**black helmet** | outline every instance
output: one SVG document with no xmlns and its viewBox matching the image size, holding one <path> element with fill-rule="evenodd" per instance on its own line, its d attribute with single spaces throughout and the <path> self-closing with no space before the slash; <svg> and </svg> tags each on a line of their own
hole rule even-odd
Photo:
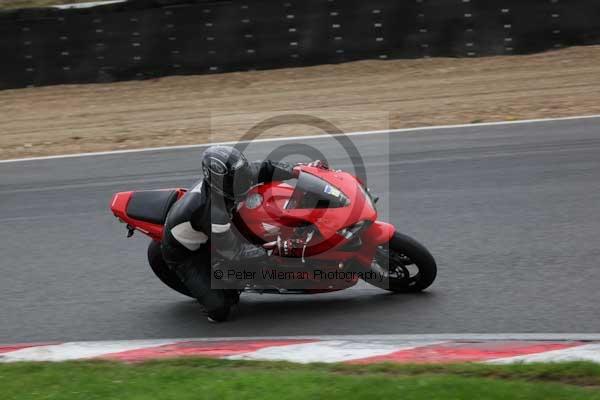
<svg viewBox="0 0 600 400">
<path fill-rule="evenodd" d="M 237 201 L 243 199 L 254 184 L 252 170 L 248 161 L 242 153 L 234 147 L 217 145 L 209 147 L 203 154 L 202 163 L 202 167 L 205 181 L 215 192 L 230 200 Z"/>
</svg>

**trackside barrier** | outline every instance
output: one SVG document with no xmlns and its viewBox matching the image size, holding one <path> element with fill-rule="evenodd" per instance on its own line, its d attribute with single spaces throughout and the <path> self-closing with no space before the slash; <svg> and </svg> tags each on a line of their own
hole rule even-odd
<svg viewBox="0 0 600 400">
<path fill-rule="evenodd" d="M 600 43 L 600 2 L 595 0 L 225 0 L 133 0 L 125 2 L 82 8 L 45 8 L 0 12 L 0 89 L 64 83 L 104 82 L 150 78 L 170 75 L 215 73 L 303 66 L 368 59 L 391 59 L 447 56 L 460 57 L 529 53 L 569 46 Z"/>
</svg>

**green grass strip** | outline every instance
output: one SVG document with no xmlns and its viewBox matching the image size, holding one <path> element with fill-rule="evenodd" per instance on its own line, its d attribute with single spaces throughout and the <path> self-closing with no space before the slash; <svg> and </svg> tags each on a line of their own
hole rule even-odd
<svg viewBox="0 0 600 400">
<path fill-rule="evenodd" d="M 254 362 L 196 359 L 181 359 L 130 364 L 96 361 L 53 363 L 20 363 L 0 365 L 0 398 L 5 400 L 20 399 L 90 399 L 236 399 L 360 399 L 364 398 L 439 399 L 600 399 L 600 366 L 592 363 L 567 363 L 496 366 L 477 364 L 431 365 L 401 365 L 385 364 L 362 366 L 334 364 L 314 364 L 304 365 L 276 362 Z"/>
</svg>

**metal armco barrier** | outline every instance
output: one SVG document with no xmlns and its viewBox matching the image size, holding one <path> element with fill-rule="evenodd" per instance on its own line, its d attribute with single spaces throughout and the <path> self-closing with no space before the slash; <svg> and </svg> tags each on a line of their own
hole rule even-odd
<svg viewBox="0 0 600 400">
<path fill-rule="evenodd" d="M 87 8 L 62 9 L 52 8 L 20 10 L 0 13 L 0 89 L 64 83 L 105 82 L 184 74 L 196 74 L 303 66 L 367 59 L 389 59 L 445 56 L 460 57 L 528 53 L 568 46 L 600 43 L 600 1 L 594 0 L 218 0 L 134 0 Z"/>
</svg>

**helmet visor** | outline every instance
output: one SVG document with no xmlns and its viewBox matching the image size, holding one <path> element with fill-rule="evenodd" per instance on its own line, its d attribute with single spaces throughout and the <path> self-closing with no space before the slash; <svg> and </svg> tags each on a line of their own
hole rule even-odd
<svg viewBox="0 0 600 400">
<path fill-rule="evenodd" d="M 234 200 L 239 201 L 243 200 L 245 198 L 249 191 L 256 183 L 250 168 L 240 168 L 234 172 L 233 177 L 232 187 L 231 193 Z"/>
</svg>

